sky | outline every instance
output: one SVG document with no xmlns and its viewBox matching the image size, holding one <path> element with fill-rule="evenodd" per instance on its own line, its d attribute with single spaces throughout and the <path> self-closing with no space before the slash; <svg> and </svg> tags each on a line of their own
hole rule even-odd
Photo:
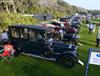
<svg viewBox="0 0 100 76">
<path fill-rule="evenodd" d="M 81 7 L 91 10 L 96 10 L 94 9 L 100 10 L 100 0 L 63 0 L 65 1 L 72 5 L 80 6 Z"/>
</svg>

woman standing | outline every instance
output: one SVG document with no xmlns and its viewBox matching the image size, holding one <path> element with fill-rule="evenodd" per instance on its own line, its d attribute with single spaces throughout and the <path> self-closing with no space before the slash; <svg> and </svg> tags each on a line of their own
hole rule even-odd
<svg viewBox="0 0 100 76">
<path fill-rule="evenodd" d="M 100 37 L 100 26 L 99 29 L 97 31 L 96 42 L 96 47 L 99 47 Z"/>
</svg>

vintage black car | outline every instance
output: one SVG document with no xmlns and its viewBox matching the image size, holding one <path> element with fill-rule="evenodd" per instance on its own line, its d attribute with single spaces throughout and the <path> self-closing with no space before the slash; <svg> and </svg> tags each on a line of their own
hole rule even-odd
<svg viewBox="0 0 100 76">
<path fill-rule="evenodd" d="M 20 54 L 22 52 L 31 54 L 40 56 L 48 58 L 52 58 L 56 59 L 56 60 L 58 63 L 63 65 L 67 67 L 72 67 L 76 64 L 78 63 L 78 57 L 77 50 L 77 46 L 70 44 L 66 44 L 60 41 L 53 41 L 51 45 L 51 42 L 49 42 L 46 34 L 47 34 L 52 31 L 52 28 L 45 28 L 41 26 L 37 25 L 16 25 L 14 26 L 9 26 L 9 35 L 11 43 L 15 46 L 16 51 L 17 49 L 17 54 Z"/>
</svg>

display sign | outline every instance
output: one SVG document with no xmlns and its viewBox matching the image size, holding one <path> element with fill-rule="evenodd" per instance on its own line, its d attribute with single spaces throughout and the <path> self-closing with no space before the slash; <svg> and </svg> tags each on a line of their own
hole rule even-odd
<svg viewBox="0 0 100 76">
<path fill-rule="evenodd" d="M 98 49 L 96 49 L 90 48 L 88 52 L 88 58 L 86 66 L 86 68 L 84 76 L 87 76 L 89 67 L 89 64 L 100 65 L 100 50 Z"/>
<path fill-rule="evenodd" d="M 91 51 L 90 59 L 89 64 L 100 65 L 100 52 Z"/>
</svg>

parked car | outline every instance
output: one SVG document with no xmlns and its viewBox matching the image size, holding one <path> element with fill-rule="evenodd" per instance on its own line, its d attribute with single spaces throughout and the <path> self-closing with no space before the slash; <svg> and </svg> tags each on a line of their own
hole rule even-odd
<svg viewBox="0 0 100 76">
<path fill-rule="evenodd" d="M 80 27 L 78 23 L 71 23 L 71 24 L 70 26 L 69 22 L 65 21 L 65 22 L 58 21 L 57 23 L 57 19 L 56 21 L 52 21 L 51 24 L 57 26 L 58 28 L 63 28 L 66 32 L 67 33 L 78 33 L 79 32 L 78 29 Z M 62 26 L 63 26 L 64 27 L 62 27 Z"/>
<path fill-rule="evenodd" d="M 68 21 L 72 18 L 70 17 L 66 17 L 58 19 L 61 21 L 65 21 L 63 22 Z"/>
<path fill-rule="evenodd" d="M 11 43 L 15 46 L 15 49 L 17 49 L 17 54 L 21 53 L 22 52 L 31 54 L 39 56 L 42 56 L 48 58 L 52 58 L 56 59 L 57 62 L 62 65 L 67 67 L 71 67 L 76 66 L 74 65 L 78 63 L 78 57 L 77 46 L 70 44 L 71 45 L 67 44 L 63 43 L 65 42 L 57 41 L 58 42 L 53 41 L 52 44 L 48 41 L 47 37 L 46 33 L 47 35 L 51 30 L 52 32 L 52 28 L 46 28 L 41 26 L 25 25 L 16 25 L 14 26 L 9 26 L 9 35 Z"/>
</svg>

